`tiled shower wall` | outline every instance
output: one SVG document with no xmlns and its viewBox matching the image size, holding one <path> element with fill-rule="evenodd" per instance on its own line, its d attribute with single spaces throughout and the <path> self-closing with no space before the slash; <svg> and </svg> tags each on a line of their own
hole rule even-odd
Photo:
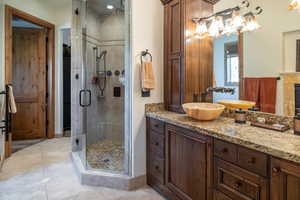
<svg viewBox="0 0 300 200">
<path fill-rule="evenodd" d="M 103 139 L 107 139 L 122 143 L 123 145 L 124 137 L 124 96 L 125 90 L 123 85 L 120 80 L 124 66 L 124 20 L 124 12 L 120 11 L 115 11 L 110 15 L 103 16 L 99 15 L 91 9 L 88 9 L 87 14 L 87 83 L 88 87 L 92 92 L 92 105 L 88 108 L 87 117 L 87 145 L 95 143 Z M 106 60 L 106 70 L 112 72 L 112 76 L 107 76 L 106 88 L 104 93 L 104 97 L 100 97 L 100 90 L 97 85 L 92 83 L 93 77 L 96 76 L 96 61 L 93 49 L 97 45 L 99 48 L 99 53 L 105 50 L 107 51 Z M 114 97 L 114 87 L 121 87 L 121 97 Z M 119 76 L 115 75 L 116 69 L 121 73 Z M 100 63 L 100 68 L 103 69 L 103 60 Z"/>
</svg>

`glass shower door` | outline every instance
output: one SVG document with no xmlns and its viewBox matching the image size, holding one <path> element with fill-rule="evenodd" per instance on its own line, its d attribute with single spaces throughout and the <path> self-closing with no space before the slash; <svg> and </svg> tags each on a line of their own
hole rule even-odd
<svg viewBox="0 0 300 200">
<path fill-rule="evenodd" d="M 124 159 L 125 161 L 125 128 L 124 124 L 125 106 L 125 42 L 125 1 L 119 1 L 109 0 L 105 1 L 93 0 L 86 0 L 86 17 L 85 24 L 86 28 L 83 34 L 84 38 L 84 47 L 85 49 L 83 70 L 84 80 L 84 88 L 80 93 L 82 101 L 81 105 L 84 109 L 83 125 L 86 135 L 86 168 L 117 173 L 123 173 L 125 170 Z"/>
</svg>

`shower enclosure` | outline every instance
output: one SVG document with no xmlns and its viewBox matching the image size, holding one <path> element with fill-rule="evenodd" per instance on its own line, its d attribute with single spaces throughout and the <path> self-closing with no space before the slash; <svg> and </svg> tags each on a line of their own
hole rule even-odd
<svg viewBox="0 0 300 200">
<path fill-rule="evenodd" d="M 73 72 L 74 78 L 72 86 L 73 90 L 72 95 L 74 99 L 78 98 L 78 106 L 75 100 L 72 109 L 72 130 L 73 148 L 73 152 L 78 152 L 80 156 L 82 164 L 86 170 L 99 170 L 105 172 L 124 174 L 129 174 L 129 155 L 130 148 L 129 139 L 129 112 L 124 112 L 129 110 L 129 83 L 127 73 L 130 52 L 129 43 L 128 8 L 126 0 L 73 0 L 74 15 L 72 32 L 73 40 L 76 44 L 72 44 L 72 56 L 76 56 L 73 60 Z"/>
</svg>

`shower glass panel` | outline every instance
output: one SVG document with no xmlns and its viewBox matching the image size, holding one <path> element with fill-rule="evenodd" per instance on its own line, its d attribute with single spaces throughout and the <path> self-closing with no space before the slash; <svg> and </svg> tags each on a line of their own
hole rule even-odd
<svg viewBox="0 0 300 200">
<path fill-rule="evenodd" d="M 125 4 L 125 0 L 86 0 L 86 15 L 85 52 L 85 67 L 84 71 L 85 81 L 85 103 L 90 106 L 84 107 L 84 124 L 86 135 L 86 169 L 98 169 L 104 171 L 123 173 L 126 169 L 125 164 L 125 145 L 124 140 L 125 129 L 124 125 L 125 113 L 125 52 L 126 47 Z"/>
</svg>

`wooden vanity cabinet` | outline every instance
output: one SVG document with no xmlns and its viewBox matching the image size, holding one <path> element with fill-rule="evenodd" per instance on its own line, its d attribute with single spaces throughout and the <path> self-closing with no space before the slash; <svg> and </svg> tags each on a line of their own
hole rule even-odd
<svg viewBox="0 0 300 200">
<path fill-rule="evenodd" d="M 219 139 L 214 138 L 158 120 L 147 117 L 147 183 L 152 187 L 170 200 L 300 200 L 300 164 L 296 164 L 285 160 L 275 158 L 267 154 Z"/>
<path fill-rule="evenodd" d="M 147 118 L 147 183 L 156 190 L 171 200 L 212 200 L 213 163 L 212 158 L 212 138 L 181 128 L 172 125 L 166 124 L 154 119 Z"/>
<path fill-rule="evenodd" d="M 199 98 L 204 93 L 208 87 L 213 85 L 212 76 L 213 78 L 213 70 L 212 68 L 213 56 L 212 39 L 207 39 L 201 40 L 193 38 L 189 33 L 192 33 L 196 28 L 196 26 L 191 19 L 198 17 L 206 16 L 213 12 L 213 4 L 203 0 L 162 0 L 164 7 L 164 76 L 165 84 L 164 98 L 167 110 L 182 113 L 183 110 L 181 105 L 188 102 L 192 102 Z M 211 97 L 208 94 L 207 98 L 210 102 Z"/>
<path fill-rule="evenodd" d="M 167 124 L 166 127 L 166 178 L 166 187 L 182 200 L 206 200 L 212 199 L 212 175 L 213 171 L 212 166 L 212 139 L 210 138 L 182 128 Z"/>
<path fill-rule="evenodd" d="M 272 170 L 271 179 L 271 199 L 274 200 L 299 200 L 300 198 L 300 165 L 295 164 L 290 162 L 274 158 L 272 158 L 271 163 L 271 172 Z"/>
</svg>

